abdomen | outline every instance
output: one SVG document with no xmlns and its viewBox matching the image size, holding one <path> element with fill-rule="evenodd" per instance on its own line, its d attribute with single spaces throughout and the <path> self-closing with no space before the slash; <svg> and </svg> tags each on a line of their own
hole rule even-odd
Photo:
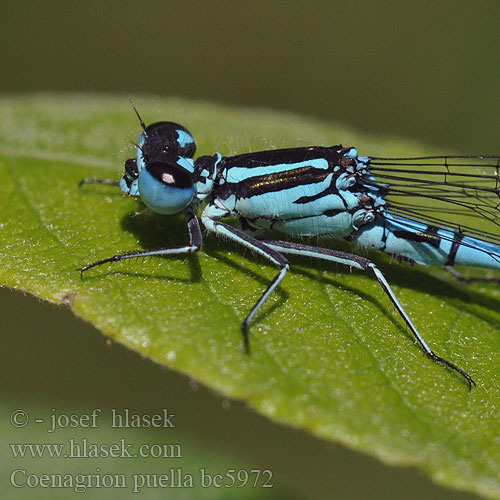
<svg viewBox="0 0 500 500">
<path fill-rule="evenodd" d="M 496 245 L 447 229 L 443 229 L 431 226 L 412 220 L 394 216 L 386 211 L 384 216 L 378 217 L 374 223 L 361 229 L 355 238 L 356 242 L 363 246 L 380 250 L 393 255 L 407 258 L 419 264 L 445 266 L 462 265 L 500 269 L 500 247 Z"/>
</svg>

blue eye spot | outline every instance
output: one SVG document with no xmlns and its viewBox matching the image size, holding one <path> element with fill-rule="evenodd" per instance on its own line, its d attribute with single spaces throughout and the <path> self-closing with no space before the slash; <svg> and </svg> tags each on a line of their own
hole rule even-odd
<svg viewBox="0 0 500 500">
<path fill-rule="evenodd" d="M 189 134 L 186 130 L 178 129 L 176 131 L 178 136 L 177 141 L 180 147 L 184 148 L 188 145 L 194 144 L 194 140 L 190 133 Z"/>
<path fill-rule="evenodd" d="M 148 164 L 140 171 L 138 182 L 139 193 L 144 203 L 151 209 L 157 213 L 167 215 L 179 213 L 191 203 L 195 193 L 194 185 L 192 177 L 189 172 L 174 164 L 169 164 L 161 162 Z"/>
</svg>

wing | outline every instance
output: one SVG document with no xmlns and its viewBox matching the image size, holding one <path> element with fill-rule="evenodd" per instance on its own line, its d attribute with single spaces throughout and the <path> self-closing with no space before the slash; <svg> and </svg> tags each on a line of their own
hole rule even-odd
<svg viewBox="0 0 500 500">
<path fill-rule="evenodd" d="M 394 158 L 370 157 L 369 168 L 373 175 L 365 184 L 386 192 L 387 206 L 391 212 L 435 227 L 451 229 L 468 236 L 500 246 L 500 156 L 470 156 L 449 155 L 445 156 L 431 156 L 408 158 Z"/>
</svg>

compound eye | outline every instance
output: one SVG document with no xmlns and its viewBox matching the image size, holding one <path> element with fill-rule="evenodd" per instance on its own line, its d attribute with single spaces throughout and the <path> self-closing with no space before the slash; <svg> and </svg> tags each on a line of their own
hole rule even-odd
<svg viewBox="0 0 500 500">
<path fill-rule="evenodd" d="M 167 215 L 174 214 L 180 212 L 190 204 L 195 194 L 194 184 L 192 174 L 176 164 L 161 162 L 153 162 L 145 166 L 140 172 L 138 182 L 139 193 L 144 203 L 155 212 Z"/>
<path fill-rule="evenodd" d="M 157 122 L 148 126 L 139 138 L 139 142 L 148 157 L 153 160 L 158 159 L 163 155 L 177 155 L 188 158 L 192 158 L 196 150 L 196 145 L 194 139 L 189 131 L 181 125 L 173 122 Z M 143 143 L 141 144 L 141 137 Z"/>
</svg>

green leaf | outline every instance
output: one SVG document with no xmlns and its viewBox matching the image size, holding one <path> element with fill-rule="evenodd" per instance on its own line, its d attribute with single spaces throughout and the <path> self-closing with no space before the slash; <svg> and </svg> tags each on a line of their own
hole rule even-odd
<svg viewBox="0 0 500 500">
<path fill-rule="evenodd" d="M 168 367 L 184 372 L 227 396 L 245 400 L 252 408 L 277 421 L 309 430 L 317 435 L 374 455 L 388 463 L 419 466 L 439 483 L 500 499 L 500 372 L 500 292 L 495 284 L 463 286 L 442 271 L 405 266 L 377 253 L 369 256 L 378 264 L 423 335 L 436 352 L 466 370 L 478 384 L 469 394 L 463 379 L 424 356 L 372 275 L 303 259 L 292 259 L 292 271 L 255 319 L 250 329 L 252 355 L 247 357 L 241 349 L 240 324 L 277 269 L 234 244 L 207 235 L 202 252 L 194 256 L 121 262 L 92 269 L 81 279 L 78 270 L 82 265 L 123 252 L 180 245 L 188 240 L 183 217 L 162 217 L 146 212 L 134 199 L 122 197 L 113 186 L 90 185 L 78 190 L 79 179 L 92 176 L 119 179 L 124 160 L 134 155 L 132 144 L 141 128 L 124 98 L 79 95 L 57 96 L 42 95 L 0 99 L 1 232 L 0 280 L 4 285 L 30 292 L 47 301 L 64 304 L 117 341 Z M 175 99 L 134 97 L 145 122 L 165 119 L 182 123 L 196 136 L 199 154 L 248 152 L 261 149 L 317 144 L 355 145 L 362 154 L 395 155 L 431 154 L 436 152 L 408 141 L 365 136 L 342 127 L 285 113 L 231 108 Z M 321 241 L 324 245 L 345 249 L 347 245 Z"/>
</svg>

